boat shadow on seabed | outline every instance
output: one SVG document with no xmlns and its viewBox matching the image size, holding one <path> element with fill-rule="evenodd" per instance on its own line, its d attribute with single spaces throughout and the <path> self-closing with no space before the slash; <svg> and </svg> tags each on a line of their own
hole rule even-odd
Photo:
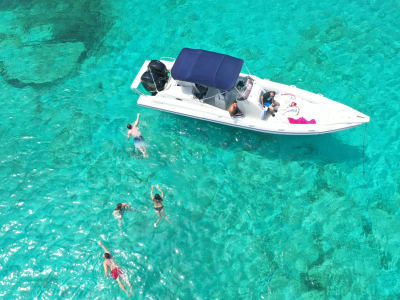
<svg viewBox="0 0 400 300">
<path fill-rule="evenodd" d="M 339 136 L 348 135 L 348 133 L 333 133 L 320 135 L 306 136 L 291 136 L 268 134 L 247 130 L 199 120 L 190 120 L 185 117 L 177 115 L 172 116 L 178 121 L 171 126 L 171 131 L 184 131 L 191 132 L 191 137 L 193 143 L 204 143 L 204 139 L 207 139 L 207 145 L 212 148 L 219 148 L 228 149 L 235 152 L 249 151 L 253 154 L 270 159 L 274 159 L 278 158 L 283 160 L 298 161 L 312 161 L 324 164 L 340 163 L 350 161 L 360 164 L 363 159 L 363 142 L 364 128 L 352 129 L 360 132 L 358 145 L 351 145 L 344 142 Z"/>
</svg>

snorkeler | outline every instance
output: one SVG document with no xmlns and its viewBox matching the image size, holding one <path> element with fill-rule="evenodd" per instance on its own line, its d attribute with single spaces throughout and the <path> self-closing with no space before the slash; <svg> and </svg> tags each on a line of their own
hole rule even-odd
<svg viewBox="0 0 400 300">
<path fill-rule="evenodd" d="M 139 121 L 140 117 L 140 113 L 137 113 L 137 118 L 134 124 L 133 125 L 129 124 L 127 125 L 128 131 L 127 139 L 129 140 L 131 135 L 133 138 L 135 147 L 144 155 L 142 156 L 146 158 L 149 156 L 148 155 L 146 151 L 146 147 L 143 136 L 142 136 L 140 131 L 138 128 Z"/>
<path fill-rule="evenodd" d="M 125 288 L 125 287 L 121 281 L 120 276 L 130 288 L 130 292 L 132 293 L 132 286 L 128 279 L 126 275 L 116 263 L 110 253 L 107 249 L 101 242 L 102 241 L 98 241 L 98 245 L 101 246 L 104 251 L 105 251 L 104 256 L 104 263 L 103 261 L 104 270 L 106 277 L 109 278 L 108 271 L 109 269 L 111 272 L 111 277 L 118 282 L 118 283 L 120 287 L 126 294 L 129 298 L 130 295 Z"/>
<path fill-rule="evenodd" d="M 118 203 L 116 206 L 116 207 L 113 212 L 113 216 L 118 220 L 120 225 L 122 224 L 122 219 L 123 215 L 126 210 L 132 210 L 129 204 L 125 203 Z"/>
<path fill-rule="evenodd" d="M 158 219 L 155 224 L 154 222 L 154 227 L 157 227 L 158 224 L 161 220 L 164 215 L 165 220 L 169 222 L 170 223 L 169 219 L 168 218 L 165 214 L 164 206 L 163 206 L 162 202 L 164 198 L 164 194 L 162 190 L 160 189 L 158 185 L 156 187 L 161 194 L 161 197 L 157 192 L 153 197 L 154 185 L 152 185 L 151 193 L 151 197 L 153 201 L 154 205 L 154 210 L 157 215 L 158 215 Z"/>
</svg>

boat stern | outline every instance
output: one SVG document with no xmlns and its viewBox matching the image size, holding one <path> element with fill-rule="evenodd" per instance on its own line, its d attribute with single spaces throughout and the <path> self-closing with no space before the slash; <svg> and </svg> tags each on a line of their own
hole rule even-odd
<svg viewBox="0 0 400 300">
<path fill-rule="evenodd" d="M 143 64 L 133 81 L 131 85 L 131 89 L 137 94 L 142 95 L 143 93 L 138 89 L 139 85 L 141 82 L 141 77 L 143 74 L 143 73 L 147 71 L 147 68 L 150 61 L 149 60 L 145 60 Z"/>
</svg>

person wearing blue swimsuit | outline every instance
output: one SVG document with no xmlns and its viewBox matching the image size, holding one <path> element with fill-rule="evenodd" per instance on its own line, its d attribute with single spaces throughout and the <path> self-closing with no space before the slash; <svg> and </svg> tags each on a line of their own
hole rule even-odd
<svg viewBox="0 0 400 300">
<path fill-rule="evenodd" d="M 268 110 L 269 114 L 270 112 L 272 116 L 275 117 L 275 112 L 280 104 L 280 103 L 274 100 L 274 98 L 276 94 L 274 91 L 270 91 L 263 94 L 260 99 L 261 105 L 262 106 L 264 110 Z"/>
<path fill-rule="evenodd" d="M 135 147 L 142 153 L 145 158 L 149 157 L 146 151 L 146 147 L 143 136 L 142 136 L 138 126 L 140 118 L 140 113 L 137 113 L 137 118 L 134 124 L 133 125 L 129 124 L 127 125 L 128 131 L 127 139 L 129 140 L 131 135 L 133 138 Z"/>
</svg>

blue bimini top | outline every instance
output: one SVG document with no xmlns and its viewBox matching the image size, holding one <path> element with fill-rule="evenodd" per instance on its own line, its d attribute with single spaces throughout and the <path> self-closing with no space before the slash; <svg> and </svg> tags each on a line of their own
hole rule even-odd
<svg viewBox="0 0 400 300">
<path fill-rule="evenodd" d="M 183 48 L 180 53 L 173 66 L 171 72 L 172 77 L 176 80 L 180 80 L 204 85 L 227 91 L 231 90 L 235 85 L 240 73 L 243 64 L 243 60 L 231 56 L 203 50 L 197 49 Z"/>
</svg>

